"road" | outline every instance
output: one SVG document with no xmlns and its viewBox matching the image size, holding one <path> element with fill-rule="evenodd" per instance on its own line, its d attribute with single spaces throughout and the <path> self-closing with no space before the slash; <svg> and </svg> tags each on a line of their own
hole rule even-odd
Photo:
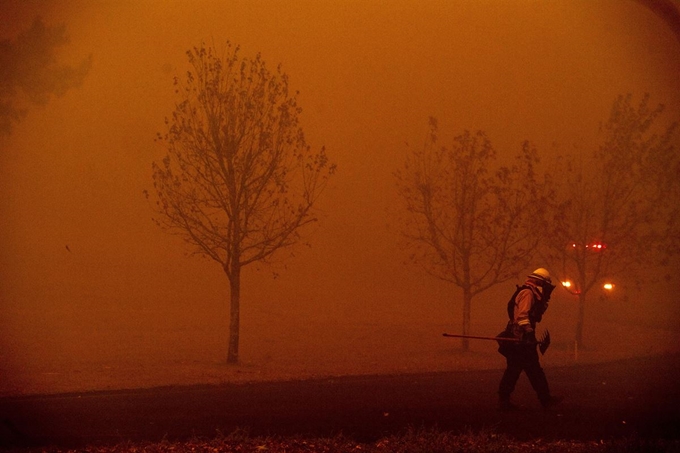
<svg viewBox="0 0 680 453">
<path fill-rule="evenodd" d="M 55 446 L 70 447 L 131 441 L 183 440 L 195 436 L 213 437 L 219 432 L 227 434 L 238 428 L 246 429 L 253 435 L 301 435 L 322 436 L 342 433 L 359 441 L 369 441 L 413 427 L 437 427 L 443 430 L 489 429 L 521 440 L 530 438 L 587 440 L 629 436 L 680 438 L 680 354 L 584 366 L 545 369 L 554 393 L 566 397 L 560 407 L 547 412 L 541 409 L 524 375 L 520 380 L 513 399 L 525 406 L 521 412 L 508 414 L 496 411 L 496 390 L 501 371 L 468 371 L 387 376 L 346 377 L 305 381 L 182 387 L 57 395 L 0 398 L 0 440 L 6 445 Z"/>
</svg>

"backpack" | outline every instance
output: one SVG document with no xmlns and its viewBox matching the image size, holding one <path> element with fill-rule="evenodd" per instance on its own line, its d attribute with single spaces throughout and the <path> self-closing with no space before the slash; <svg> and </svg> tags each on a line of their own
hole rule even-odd
<svg viewBox="0 0 680 453">
<path fill-rule="evenodd" d="M 531 308 L 529 314 L 529 318 L 533 328 L 537 322 L 541 322 L 543 314 L 544 314 L 548 307 L 548 301 L 535 299 L 535 302 Z M 510 299 L 507 304 L 507 314 L 511 324 L 514 320 L 514 310 L 515 300 L 520 291 L 531 288 L 527 285 L 521 285 L 523 286 L 516 285 L 516 290 Z M 548 295 L 546 299 L 549 299 L 549 293 Z"/>
<path fill-rule="evenodd" d="M 520 291 L 531 288 L 527 285 L 516 285 L 516 289 L 512 296 L 507 303 L 507 312 L 509 320 L 504 330 L 497 335 L 498 338 L 516 338 L 513 331 L 515 300 Z M 536 322 L 540 322 L 544 313 L 547 309 L 548 303 L 540 300 L 536 300 L 529 313 L 530 321 L 534 326 Z M 500 354 L 506 357 L 514 352 L 519 344 L 507 341 L 497 341 L 499 346 L 498 351 Z"/>
</svg>

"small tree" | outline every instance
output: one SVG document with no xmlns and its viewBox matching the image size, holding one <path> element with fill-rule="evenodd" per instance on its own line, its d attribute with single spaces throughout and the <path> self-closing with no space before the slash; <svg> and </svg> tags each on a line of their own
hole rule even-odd
<svg viewBox="0 0 680 453">
<path fill-rule="evenodd" d="M 290 247 L 299 241 L 301 228 L 315 221 L 313 206 L 335 168 L 327 159 L 324 149 L 314 153 L 307 144 L 298 119 L 300 112 L 295 96 L 289 93 L 288 76 L 279 69 L 270 73 L 259 53 L 254 59 L 240 58 L 239 49 L 228 44 L 225 57 L 218 57 L 213 48 L 200 47 L 186 52 L 191 67 L 184 84 L 175 78 L 176 92 L 180 99 L 171 118 L 166 120 L 168 132 L 158 138 L 167 145 L 168 153 L 162 161 L 153 163 L 153 179 L 160 225 L 169 231 L 181 235 L 197 253 L 207 256 L 220 264 L 230 283 L 230 331 L 227 362 L 238 362 L 240 318 L 241 269 L 250 263 L 266 260 L 279 249 Z"/>
<path fill-rule="evenodd" d="M 678 209 L 678 191 L 679 161 L 673 143 L 675 124 L 655 132 L 655 125 L 664 107 L 649 108 L 649 95 L 644 96 L 636 107 L 632 102 L 632 95 L 618 97 L 613 104 L 609 120 L 601 127 L 602 143 L 590 156 L 567 157 L 562 159 L 556 179 L 556 197 L 552 206 L 551 221 L 547 230 L 546 257 L 554 270 L 559 273 L 562 280 L 570 282 L 569 290 L 578 297 L 578 316 L 576 326 L 575 341 L 582 344 L 587 296 L 591 291 L 609 280 L 626 276 L 633 277 L 645 266 L 662 264 L 677 247 Z"/>
<path fill-rule="evenodd" d="M 0 135 L 10 135 L 13 125 L 21 120 L 26 115 L 29 105 L 45 105 L 52 95 L 62 95 L 72 88 L 79 86 L 88 72 L 91 64 L 91 57 L 86 58 L 76 67 L 58 64 L 55 54 L 57 49 L 69 42 L 63 26 L 47 27 L 39 17 L 34 20 L 31 28 L 22 33 L 14 40 L 0 40 Z"/>
<path fill-rule="evenodd" d="M 535 149 L 525 142 L 513 165 L 505 166 L 498 165 L 496 152 L 484 132 L 471 133 L 467 131 L 456 137 L 451 148 L 437 147 L 437 120 L 430 118 L 430 133 L 423 150 L 417 150 L 409 154 L 403 167 L 396 172 L 398 191 L 405 204 L 404 238 L 412 251 L 411 259 L 433 276 L 452 283 L 461 289 L 463 304 L 463 334 L 470 334 L 472 299 L 478 294 L 497 284 L 516 277 L 530 266 L 538 238 L 534 231 L 542 226 L 540 207 L 545 203 L 545 182 L 539 182 L 534 170 L 538 159 Z M 469 350 L 468 339 L 463 339 L 463 350 Z"/>
</svg>

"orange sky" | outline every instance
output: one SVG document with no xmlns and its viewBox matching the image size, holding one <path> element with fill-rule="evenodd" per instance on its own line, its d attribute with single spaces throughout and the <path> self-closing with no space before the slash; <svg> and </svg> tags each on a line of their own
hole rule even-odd
<svg viewBox="0 0 680 453">
<path fill-rule="evenodd" d="M 448 316 L 457 327 L 458 289 L 430 279 L 409 265 L 399 246 L 398 205 L 392 174 L 409 148 L 422 144 L 429 115 L 438 117 L 444 139 L 466 129 L 484 129 L 500 152 L 515 153 L 524 139 L 529 139 L 546 155 L 556 143 L 562 150 L 592 148 L 599 121 L 604 121 L 614 98 L 620 93 L 651 94 L 652 102 L 667 104 L 667 118 L 680 118 L 680 41 L 659 16 L 635 1 L 362 0 L 106 1 L 0 1 L 0 35 L 12 38 L 39 14 L 47 24 L 65 24 L 72 41 L 60 57 L 74 63 L 92 53 L 93 66 L 83 86 L 31 112 L 10 137 L 0 139 L 0 216 L 4 219 L 0 228 L 0 302 L 3 312 L 12 313 L 0 327 L 12 332 L 13 321 L 29 313 L 68 313 L 71 321 L 84 312 L 136 310 L 154 314 L 185 313 L 185 317 L 223 315 L 227 283 L 216 264 L 186 256 L 182 242 L 161 232 L 151 221 L 152 212 L 141 192 L 151 187 L 151 162 L 164 154 L 153 140 L 172 108 L 172 77 L 185 71 L 185 51 L 202 40 L 219 44 L 227 39 L 241 45 L 244 55 L 260 52 L 270 67 L 282 62 L 303 107 L 303 125 L 311 146 L 324 146 L 339 168 L 320 205 L 325 214 L 318 228 L 308 237 L 313 247 L 299 247 L 293 260 L 280 260 L 274 268 L 281 276 L 273 280 L 270 268 L 247 270 L 243 282 L 245 319 L 280 312 L 312 316 L 417 317 L 437 319 Z"/>
</svg>

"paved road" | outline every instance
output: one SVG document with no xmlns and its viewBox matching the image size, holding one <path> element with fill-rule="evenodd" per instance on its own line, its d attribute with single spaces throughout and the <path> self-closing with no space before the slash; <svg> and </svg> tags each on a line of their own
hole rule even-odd
<svg viewBox="0 0 680 453">
<path fill-rule="evenodd" d="M 457 431 L 486 428 L 522 439 L 539 437 L 545 439 L 599 439 L 635 435 L 650 437 L 680 438 L 680 354 L 587 366 L 546 369 L 554 392 L 567 398 L 560 407 L 549 412 L 541 410 L 524 375 L 520 381 L 514 399 L 525 404 L 525 410 L 510 415 L 496 411 L 496 390 L 501 371 L 448 372 L 411 375 L 355 377 L 288 382 L 166 388 L 145 390 L 5 398 L 0 399 L 0 440 L 7 444 L 72 446 L 142 440 L 179 440 L 197 436 L 213 436 L 218 432 L 229 433 L 238 428 L 248 429 L 252 435 L 328 435 L 341 433 L 361 441 L 368 441 L 412 427 L 424 426 Z"/>
</svg>

